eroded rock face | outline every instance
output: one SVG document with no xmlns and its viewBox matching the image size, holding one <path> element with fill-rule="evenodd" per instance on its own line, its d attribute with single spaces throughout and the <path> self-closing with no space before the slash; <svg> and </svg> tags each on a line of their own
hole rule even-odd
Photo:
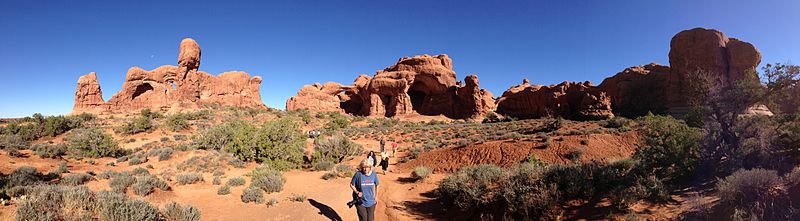
<svg viewBox="0 0 800 221">
<path fill-rule="evenodd" d="M 647 65 L 630 67 L 604 80 L 598 87 L 602 90 L 606 92 L 611 99 L 611 106 L 614 113 L 629 118 L 633 118 L 647 114 L 649 112 L 656 114 L 661 114 L 666 113 L 667 109 L 666 96 L 667 78 L 670 73 L 670 67 L 652 63 Z"/>
<path fill-rule="evenodd" d="M 228 72 L 215 76 L 198 70 L 200 62 L 200 47 L 194 40 L 186 38 L 181 42 L 178 60 L 179 66 L 165 65 L 149 71 L 136 67 L 129 68 L 121 90 L 106 102 L 102 102 L 102 96 L 94 73 L 83 76 L 79 79 L 75 105 L 72 113 L 88 112 L 93 113 L 117 113 L 136 112 L 142 109 L 177 111 L 188 109 L 197 109 L 205 105 L 214 104 L 243 107 L 264 107 L 260 97 L 260 89 L 261 77 L 252 77 L 244 72 Z M 97 93 L 93 93 L 95 85 Z"/>
<path fill-rule="evenodd" d="M 287 100 L 287 110 L 304 109 L 326 111 L 333 111 L 338 100 L 338 111 L 352 114 L 370 116 L 394 116 L 415 113 L 426 115 L 444 115 L 451 118 L 474 118 L 494 109 L 492 93 L 479 88 L 477 77 L 472 75 L 465 78 L 466 86 L 456 85 L 456 75 L 452 68 L 452 60 L 446 55 L 431 56 L 427 55 L 401 58 L 396 64 L 378 72 L 372 77 L 364 75 L 359 76 L 351 86 L 341 86 L 341 90 L 333 90 L 337 93 L 329 93 L 323 92 L 325 87 L 306 85 L 300 90 L 296 96 Z"/>
<path fill-rule="evenodd" d="M 96 72 L 91 72 L 91 73 L 81 76 L 78 81 L 78 85 L 75 94 L 75 101 L 73 109 L 77 111 L 86 112 L 94 112 L 102 110 L 105 101 L 103 100 L 102 93 L 99 83 L 96 77 Z"/>
<path fill-rule="evenodd" d="M 712 29 L 696 28 L 678 33 L 671 39 L 669 56 L 671 72 L 667 79 L 668 106 L 672 109 L 679 109 L 687 107 L 691 91 L 691 75 L 695 75 L 700 71 L 706 71 L 719 78 L 718 80 L 727 86 L 738 80 L 746 79 L 753 80 L 751 76 L 744 74 L 748 71 L 755 71 L 761 60 L 761 54 L 752 44 L 733 38 L 728 38 L 722 32 Z"/>
<path fill-rule="evenodd" d="M 522 84 L 514 86 L 504 92 L 502 96 L 497 99 L 497 113 L 521 119 L 526 119 L 546 117 L 550 116 L 554 117 L 558 116 L 570 119 L 580 119 L 595 120 L 612 118 L 614 116 L 611 110 L 611 99 L 607 96 L 605 92 L 594 86 L 589 82 L 578 83 L 574 82 L 565 82 L 555 85 L 548 86 L 536 85 L 530 85 L 526 78 Z"/>
</svg>

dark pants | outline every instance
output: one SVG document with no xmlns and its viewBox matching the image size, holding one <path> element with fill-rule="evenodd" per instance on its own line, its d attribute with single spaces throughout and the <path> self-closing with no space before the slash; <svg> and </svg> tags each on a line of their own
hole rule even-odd
<svg viewBox="0 0 800 221">
<path fill-rule="evenodd" d="M 375 205 L 374 205 L 370 207 L 365 207 L 362 205 L 356 205 L 359 221 L 374 221 L 375 207 Z"/>
</svg>

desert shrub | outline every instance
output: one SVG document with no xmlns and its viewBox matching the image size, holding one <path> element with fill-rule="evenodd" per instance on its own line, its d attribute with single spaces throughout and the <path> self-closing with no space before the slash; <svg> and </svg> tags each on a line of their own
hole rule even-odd
<svg viewBox="0 0 800 221">
<path fill-rule="evenodd" d="M 171 159 L 172 155 L 174 152 L 174 150 L 172 148 L 166 147 L 165 148 L 153 149 L 149 151 L 147 155 L 150 157 L 157 156 L 158 156 L 159 161 L 163 161 Z"/>
<path fill-rule="evenodd" d="M 245 189 L 244 189 L 242 194 L 241 197 L 242 202 L 247 203 L 254 202 L 258 204 L 264 203 L 264 193 L 262 189 L 261 188 L 253 187 L 249 187 Z"/>
<path fill-rule="evenodd" d="M 253 125 L 240 121 L 233 122 L 215 126 L 202 132 L 200 136 L 195 140 L 195 145 L 202 148 L 220 149 L 231 154 L 240 159 L 246 161 L 255 161 L 269 164 L 278 169 L 283 170 L 297 168 L 303 163 L 303 150 L 305 139 L 300 129 L 300 124 L 290 118 L 279 118 L 281 119 L 267 122 L 259 128 Z"/>
<path fill-rule="evenodd" d="M 267 192 L 268 193 L 279 192 L 283 189 L 286 179 L 279 171 L 265 166 L 260 166 L 246 175 L 251 177 L 251 181 L 250 188 L 258 188 Z"/>
<path fill-rule="evenodd" d="M 217 194 L 220 195 L 225 195 L 230 194 L 230 186 L 226 185 L 224 185 L 219 188 L 218 189 Z"/>
<path fill-rule="evenodd" d="M 484 196 L 491 196 L 492 187 L 500 185 L 504 178 L 505 174 L 502 168 L 494 165 L 483 165 L 464 167 L 451 176 L 441 181 L 436 191 L 440 200 L 446 205 L 457 207 L 460 211 L 477 211 L 490 205 L 495 200 Z"/>
<path fill-rule="evenodd" d="M 150 174 L 148 170 L 146 168 L 138 167 L 128 173 L 131 175 L 148 175 Z"/>
<path fill-rule="evenodd" d="M 88 181 L 92 179 L 92 176 L 88 174 L 84 173 L 79 173 L 81 174 L 73 174 L 63 177 L 59 183 L 59 184 L 66 185 L 74 186 L 81 185 Z"/>
<path fill-rule="evenodd" d="M 633 125 L 633 121 L 623 117 L 613 117 L 615 118 L 608 119 L 602 122 L 601 121 L 601 126 L 605 127 L 606 128 L 614 128 L 622 130 L 622 131 L 629 130 L 632 125 Z"/>
<path fill-rule="evenodd" d="M 305 201 L 307 197 L 305 195 L 301 194 L 292 194 L 292 196 L 290 198 L 291 201 L 300 202 L 305 202 Z"/>
<path fill-rule="evenodd" d="M 151 131 L 154 127 L 152 123 L 152 118 L 143 115 L 136 117 L 130 121 L 123 124 L 117 131 L 123 134 L 134 134 Z"/>
<path fill-rule="evenodd" d="M 326 161 L 334 163 L 340 163 L 350 157 L 359 155 L 364 150 L 362 146 L 353 142 L 344 136 L 338 135 L 316 139 L 314 143 L 314 160 L 318 162 L 322 161 Z"/>
<path fill-rule="evenodd" d="M 233 166 L 235 168 L 244 168 L 246 166 L 245 162 L 237 158 L 233 158 L 228 161 L 228 165 Z"/>
<path fill-rule="evenodd" d="M 157 188 L 166 191 L 171 189 L 168 183 L 152 175 L 146 175 L 142 176 L 138 176 L 135 178 L 136 182 L 131 185 L 133 191 L 136 195 L 145 196 L 153 192 Z"/>
<path fill-rule="evenodd" d="M 493 112 L 488 112 L 490 113 L 485 114 L 484 118 L 482 122 L 483 123 L 493 123 L 500 122 L 500 117 L 499 119 L 498 115 Z"/>
<path fill-rule="evenodd" d="M 177 203 L 173 202 L 168 202 L 161 211 L 161 212 L 166 219 L 170 221 L 196 221 L 200 220 L 201 216 L 200 211 L 196 208 L 190 205 L 184 207 Z"/>
<path fill-rule="evenodd" d="M 222 155 L 216 157 L 209 155 L 205 156 L 194 156 L 190 158 L 183 162 L 179 163 L 176 167 L 177 169 L 182 171 L 199 172 L 212 172 L 224 166 L 222 160 L 226 157 Z"/>
<path fill-rule="evenodd" d="M 42 158 L 57 158 L 66 154 L 67 152 L 67 148 L 65 145 L 61 144 L 38 144 L 33 146 L 32 145 L 31 150 L 33 150 L 36 155 Z"/>
<path fill-rule="evenodd" d="M 352 166 L 343 164 L 342 164 L 335 166 L 335 172 L 341 177 L 345 177 L 345 178 L 354 176 L 355 172 L 355 170 Z"/>
<path fill-rule="evenodd" d="M 323 174 L 322 179 L 327 180 L 333 179 L 338 177 L 339 176 L 337 172 L 333 171 L 330 171 Z"/>
<path fill-rule="evenodd" d="M 222 181 L 220 180 L 222 180 L 221 176 L 214 176 L 212 181 L 212 185 L 221 185 Z"/>
<path fill-rule="evenodd" d="M 23 166 L 16 169 L 9 175 L 3 179 L 0 179 L 0 185 L 1 189 L 8 189 L 19 186 L 28 186 L 43 183 L 55 179 L 59 177 L 59 175 L 53 173 L 43 174 L 37 171 L 36 168 L 28 166 Z"/>
<path fill-rule="evenodd" d="M 332 169 L 335 165 L 335 164 L 329 161 L 319 161 L 315 163 L 314 162 L 313 169 L 317 171 L 326 171 Z"/>
<path fill-rule="evenodd" d="M 212 176 L 221 176 L 225 175 L 225 172 L 222 170 L 215 170 L 212 174 Z"/>
<path fill-rule="evenodd" d="M 2 134 L 4 135 L 0 135 L 0 149 L 15 149 L 13 150 L 20 149 L 27 149 L 30 144 L 30 141 L 26 140 L 22 137 L 18 135 L 8 135 Z"/>
<path fill-rule="evenodd" d="M 278 204 L 278 200 L 274 198 L 270 198 L 270 200 L 266 203 L 268 207 L 271 207 Z"/>
<path fill-rule="evenodd" d="M 143 163 L 143 161 L 137 156 L 133 156 L 135 157 L 131 157 L 128 161 L 128 163 L 130 166 L 137 165 Z"/>
<path fill-rule="evenodd" d="M 411 177 L 415 180 L 420 180 L 424 179 L 432 173 L 432 169 L 428 167 L 423 166 L 419 166 L 414 168 L 411 174 Z"/>
<path fill-rule="evenodd" d="M 732 210 L 734 217 L 752 217 L 758 220 L 785 220 L 791 217 L 798 215 L 796 208 L 792 207 L 787 193 L 782 189 L 783 181 L 776 171 L 761 169 L 755 169 L 751 170 L 740 170 L 721 180 L 717 184 L 718 194 L 720 198 L 719 202 L 723 209 Z"/>
<path fill-rule="evenodd" d="M 663 179 L 668 183 L 682 181 L 692 175 L 699 162 L 701 155 L 701 142 L 703 138 L 703 134 L 701 130 L 689 127 L 688 125 L 669 116 L 655 116 L 651 114 L 637 119 L 642 126 L 641 132 L 644 139 L 644 146 L 637 149 L 632 158 L 639 162 L 639 168 L 646 174 L 653 174 L 657 175 L 659 179 Z"/>
<path fill-rule="evenodd" d="M 97 177 L 101 179 L 110 179 L 116 176 L 120 175 L 120 173 L 115 171 L 110 170 L 106 170 L 98 174 Z"/>
<path fill-rule="evenodd" d="M 127 188 L 131 186 L 136 181 L 135 177 L 132 176 L 126 173 L 122 173 L 117 176 L 112 177 L 109 183 L 110 186 L 114 192 L 123 193 L 125 192 Z"/>
<path fill-rule="evenodd" d="M 529 220 L 539 218 L 547 217 L 558 211 L 555 209 L 560 201 L 561 195 L 556 185 L 544 183 L 542 179 L 542 173 L 545 168 L 533 163 L 523 163 L 508 171 L 508 180 L 502 189 L 498 190 L 498 202 L 507 206 L 504 212 L 506 217 L 510 216 L 518 220 Z"/>
<path fill-rule="evenodd" d="M 92 217 L 93 211 L 96 206 L 94 194 L 89 189 L 84 186 L 76 187 L 65 187 L 54 185 L 39 185 L 29 187 L 28 197 L 17 206 L 16 216 L 16 220 L 85 220 Z"/>
<path fill-rule="evenodd" d="M 183 114 L 175 114 L 169 116 L 166 121 L 166 127 L 173 131 L 179 131 L 184 130 L 190 128 L 190 124 L 187 121 L 187 117 Z"/>
<path fill-rule="evenodd" d="M 69 150 L 78 152 L 80 155 L 88 157 L 118 157 L 126 155 L 128 153 L 126 150 L 119 148 L 117 144 L 110 135 L 106 134 L 100 129 L 95 128 L 93 129 L 78 129 L 74 130 L 68 135 L 65 138 L 66 143 Z"/>
<path fill-rule="evenodd" d="M 528 158 L 527 158 L 525 162 L 530 164 L 532 165 L 541 166 L 545 166 L 546 164 L 545 162 L 541 161 L 535 153 L 531 153 Z"/>
<path fill-rule="evenodd" d="M 576 149 L 568 152 L 564 155 L 565 157 L 566 158 L 571 161 L 576 162 L 580 160 L 584 152 L 582 149 Z"/>
<path fill-rule="evenodd" d="M 340 114 L 336 113 L 335 114 L 331 114 L 331 120 L 324 125 L 324 128 L 328 131 L 336 131 L 340 129 L 346 128 L 350 125 L 350 121 L 345 117 Z"/>
<path fill-rule="evenodd" d="M 203 179 L 202 174 L 194 172 L 184 172 L 186 173 L 181 173 L 177 174 L 176 178 L 177 184 L 182 185 L 193 184 L 198 182 L 203 181 Z"/>
<path fill-rule="evenodd" d="M 246 180 L 242 177 L 236 177 L 228 180 L 227 185 L 232 186 L 241 186 L 245 184 L 246 182 Z"/>
<path fill-rule="evenodd" d="M 145 201 L 137 199 L 132 200 L 127 198 L 124 194 L 104 191 L 100 191 L 97 195 L 99 217 L 105 220 L 135 221 L 154 220 L 160 220 L 160 214 L 157 208 Z"/>
</svg>

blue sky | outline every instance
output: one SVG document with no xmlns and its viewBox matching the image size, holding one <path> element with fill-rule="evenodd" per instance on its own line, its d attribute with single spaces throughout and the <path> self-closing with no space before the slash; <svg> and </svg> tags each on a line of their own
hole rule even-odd
<svg viewBox="0 0 800 221">
<path fill-rule="evenodd" d="M 791 0 L 665 1 L 618 0 L 552 1 L 382 1 L 367 0 L 319 1 L 81 1 L 29 1 L 1 0 L 0 8 L 0 117 L 28 116 L 37 112 L 47 115 L 66 114 L 71 111 L 78 76 L 96 71 L 106 100 L 120 89 L 128 68 L 137 66 L 150 70 L 162 65 L 176 65 L 179 41 L 185 37 L 195 38 L 202 47 L 201 70 L 215 75 L 227 71 L 239 70 L 264 77 L 261 89 L 263 102 L 272 107 L 284 109 L 286 99 L 294 95 L 303 84 L 332 81 L 348 84 L 359 74 L 370 74 L 391 65 L 403 56 L 447 53 L 452 57 L 459 80 L 468 74 L 478 74 L 482 86 L 498 96 L 509 87 L 528 77 L 532 83 L 551 84 L 567 81 L 591 81 L 595 84 L 627 67 L 655 62 L 668 65 L 669 40 L 679 31 L 696 27 L 713 28 L 756 45 L 763 54 L 762 64 L 767 63 L 800 61 L 800 1 Z"/>
</svg>

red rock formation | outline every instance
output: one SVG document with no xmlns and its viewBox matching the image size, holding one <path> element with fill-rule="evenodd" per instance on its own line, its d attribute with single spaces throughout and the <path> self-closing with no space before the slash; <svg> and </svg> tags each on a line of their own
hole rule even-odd
<svg viewBox="0 0 800 221">
<path fill-rule="evenodd" d="M 396 64 L 377 72 L 374 77 L 363 75 L 359 76 L 351 86 L 344 87 L 335 94 L 321 92 L 324 88 L 311 85 L 304 86 L 296 96 L 287 100 L 287 110 L 292 110 L 306 108 L 310 110 L 331 111 L 335 108 L 338 100 L 338 111 L 359 115 L 376 116 L 393 116 L 414 113 L 419 113 L 425 115 L 443 115 L 453 118 L 471 118 L 482 115 L 494 108 L 492 94 L 479 88 L 476 76 L 468 76 L 465 80 L 468 86 L 462 87 L 456 84 L 456 76 L 452 68 L 452 60 L 446 55 L 431 56 L 427 55 L 401 58 Z"/>
<path fill-rule="evenodd" d="M 316 83 L 312 85 L 305 85 L 298 91 L 297 95 L 287 100 L 286 105 L 287 110 L 294 110 L 306 108 L 312 111 L 321 112 L 344 112 L 344 109 L 340 108 L 342 100 L 337 95 L 342 92 L 344 86 L 338 83 L 332 82 L 328 82 L 324 84 Z"/>
<path fill-rule="evenodd" d="M 514 86 L 507 90 L 503 94 L 497 101 L 497 113 L 507 116 L 523 119 L 538 118 L 550 116 L 558 116 L 571 119 L 592 119 L 592 120 L 612 118 L 614 116 L 611 110 L 611 103 L 610 99 L 605 92 L 594 86 L 589 82 L 578 83 L 574 82 L 565 82 L 555 85 L 548 86 L 536 85 L 530 85 L 526 78 L 521 85 Z"/>
<path fill-rule="evenodd" d="M 700 71 L 705 71 L 719 77 L 719 82 L 729 85 L 738 80 L 745 79 L 747 71 L 754 71 L 761 59 L 761 54 L 752 44 L 732 38 L 727 38 L 722 32 L 712 29 L 696 28 L 678 33 L 671 39 L 669 56 L 671 68 L 671 73 L 667 79 L 667 93 L 668 107 L 673 110 L 680 110 L 688 106 L 691 90 L 691 76 Z"/>
<path fill-rule="evenodd" d="M 650 112 L 657 114 L 666 113 L 667 108 L 666 97 L 667 78 L 670 72 L 670 67 L 652 63 L 647 65 L 627 68 L 613 76 L 605 79 L 598 87 L 602 90 L 606 92 L 611 99 L 611 106 L 614 113 L 626 117 L 632 118 L 644 115 Z"/>
<path fill-rule="evenodd" d="M 218 76 L 214 76 L 198 70 L 200 62 L 200 46 L 193 40 L 188 38 L 181 41 L 178 59 L 179 66 L 165 65 L 149 71 L 136 67 L 129 68 L 121 90 L 105 103 L 103 103 L 99 87 L 94 73 L 80 77 L 79 81 L 73 113 L 87 112 L 96 113 L 114 113 L 135 112 L 146 108 L 157 110 L 179 111 L 183 109 L 197 109 L 204 105 L 215 104 L 244 107 L 264 107 L 260 97 L 260 89 L 261 77 L 252 77 L 244 72 L 227 72 Z M 97 93 L 93 93 L 94 89 L 95 85 Z"/>
<path fill-rule="evenodd" d="M 78 81 L 78 84 L 75 95 L 75 101 L 73 109 L 77 111 L 84 112 L 96 112 L 102 110 L 103 106 L 105 102 L 102 97 L 102 92 L 94 71 L 88 74 L 81 76 Z"/>
</svg>

